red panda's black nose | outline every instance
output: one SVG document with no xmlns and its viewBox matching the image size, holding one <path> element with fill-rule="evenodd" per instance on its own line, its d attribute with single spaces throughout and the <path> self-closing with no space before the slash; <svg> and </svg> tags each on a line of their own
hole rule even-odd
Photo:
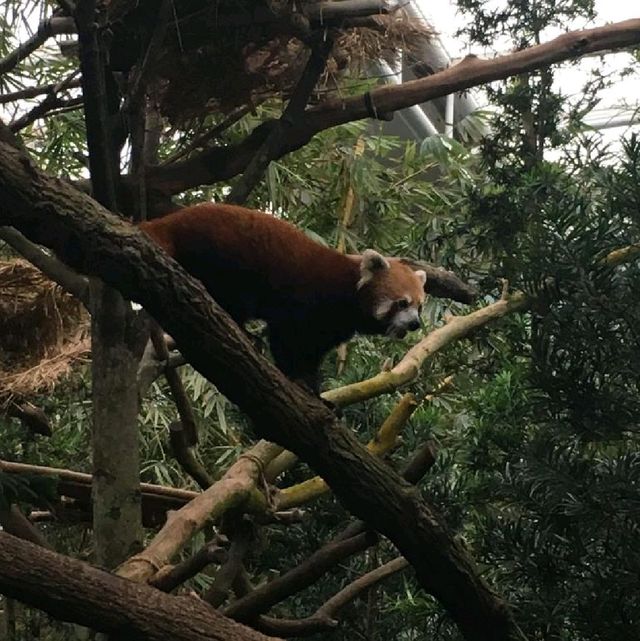
<svg viewBox="0 0 640 641">
<path fill-rule="evenodd" d="M 411 331 L 419 330 L 420 324 L 419 320 L 413 320 L 409 323 L 408 328 Z"/>
</svg>

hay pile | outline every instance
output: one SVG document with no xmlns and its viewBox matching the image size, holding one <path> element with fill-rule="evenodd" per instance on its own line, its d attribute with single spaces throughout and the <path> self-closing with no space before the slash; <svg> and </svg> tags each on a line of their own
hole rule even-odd
<svg viewBox="0 0 640 641">
<path fill-rule="evenodd" d="M 158 60 L 146 70 L 162 113 L 175 125 L 211 114 L 225 115 L 239 108 L 252 106 L 270 97 L 287 97 L 299 78 L 308 57 L 307 34 L 321 32 L 326 25 L 310 18 L 318 4 L 317 0 L 300 0 L 296 2 L 255 0 L 174 0 Z M 401 7 L 391 13 L 332 22 L 335 45 L 324 77 L 317 88 L 316 101 L 337 91 L 345 92 L 347 77 L 359 77 L 370 62 L 381 59 L 392 60 L 400 50 L 411 52 L 432 35 L 426 25 L 408 16 Z M 114 25 L 111 59 L 113 67 L 128 71 L 138 63 L 153 36 L 152 28 L 157 22 L 159 0 L 112 0 L 109 11 Z"/>
<path fill-rule="evenodd" d="M 69 373 L 73 365 L 87 358 L 90 348 L 88 315 L 79 301 L 68 294 L 25 260 L 17 259 L 9 261 L 0 261 L 0 407 L 6 407 L 10 400 L 27 398 L 37 393 L 51 391 L 63 376 Z"/>
</svg>

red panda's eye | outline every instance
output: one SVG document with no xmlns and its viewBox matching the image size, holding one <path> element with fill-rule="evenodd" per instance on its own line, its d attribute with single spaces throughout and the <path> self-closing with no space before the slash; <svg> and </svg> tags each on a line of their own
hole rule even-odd
<svg viewBox="0 0 640 641">
<path fill-rule="evenodd" d="M 409 304 L 409 302 L 405 299 L 400 299 L 397 301 L 397 305 L 398 309 L 402 310 L 408 308 Z"/>
</svg>

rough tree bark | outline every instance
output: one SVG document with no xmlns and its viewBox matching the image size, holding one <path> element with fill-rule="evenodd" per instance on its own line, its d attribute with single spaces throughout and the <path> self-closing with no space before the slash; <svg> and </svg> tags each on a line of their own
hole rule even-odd
<svg viewBox="0 0 640 641">
<path fill-rule="evenodd" d="M 138 320 L 133 315 L 130 304 L 122 298 L 119 292 L 92 279 L 91 284 L 92 306 L 92 414 L 93 418 L 92 445 L 93 486 L 92 490 L 93 526 L 96 544 L 96 561 L 104 567 L 113 568 L 142 548 L 142 523 L 141 496 L 139 488 L 140 477 L 137 383 L 137 367 L 144 343 Z"/>
<path fill-rule="evenodd" d="M 519 640 L 524 638 L 506 604 L 485 584 L 462 545 L 458 543 L 418 492 L 389 467 L 369 453 L 321 401 L 287 380 L 278 369 L 255 351 L 247 337 L 196 281 L 134 227 L 110 214 L 87 196 L 36 168 L 24 154 L 6 143 L 0 143 L 0 224 L 15 226 L 31 240 L 50 246 L 66 262 L 82 272 L 97 275 L 146 308 L 174 339 L 189 362 L 252 418 L 258 434 L 293 451 L 327 481 L 346 508 L 392 540 L 415 569 L 420 585 L 444 605 L 467 639 L 478 641 Z"/>
<path fill-rule="evenodd" d="M 93 567 L 83 562 L 60 555 L 0 531 L 0 592 L 46 612 L 59 619 L 74 622 L 131 641 L 259 641 L 269 641 L 273 639 L 230 620 L 197 598 L 171 596 L 149 586 L 134 583 Z"/>
</svg>

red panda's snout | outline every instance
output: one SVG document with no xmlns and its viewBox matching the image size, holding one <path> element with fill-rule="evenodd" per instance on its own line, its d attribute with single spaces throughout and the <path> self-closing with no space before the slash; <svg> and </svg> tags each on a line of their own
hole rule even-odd
<svg viewBox="0 0 640 641">
<path fill-rule="evenodd" d="M 420 317 L 418 311 L 415 307 L 413 307 L 399 311 L 390 318 L 385 334 L 394 338 L 403 338 L 408 332 L 418 330 L 421 325 Z"/>
</svg>

